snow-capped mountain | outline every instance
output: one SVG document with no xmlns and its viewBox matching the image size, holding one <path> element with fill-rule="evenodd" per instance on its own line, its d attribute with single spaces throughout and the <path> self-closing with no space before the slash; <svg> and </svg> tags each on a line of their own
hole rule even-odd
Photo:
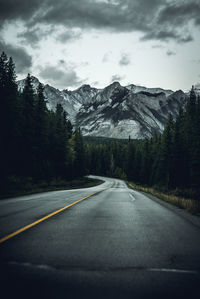
<svg viewBox="0 0 200 299">
<path fill-rule="evenodd" d="M 45 96 L 48 101 L 47 106 L 49 110 L 55 110 L 57 103 L 61 104 L 67 113 L 68 117 L 74 125 L 81 128 L 83 135 L 88 136 L 98 136 L 118 138 L 128 138 L 129 136 L 134 139 L 141 138 L 150 137 L 156 132 L 162 132 L 170 112 L 175 117 L 177 116 L 180 108 L 184 106 L 187 100 L 188 96 L 181 90 L 174 92 L 171 90 L 166 90 L 159 88 L 148 88 L 131 84 L 125 87 L 121 86 L 119 82 L 115 82 L 102 89 L 98 89 L 94 88 L 89 85 L 83 85 L 79 88 L 73 91 L 65 90 L 61 91 L 48 85 L 44 85 L 44 92 Z M 32 77 L 33 86 L 36 91 L 39 83 L 38 78 Z M 17 87 L 21 90 L 24 88 L 25 80 L 20 80 Z"/>
</svg>

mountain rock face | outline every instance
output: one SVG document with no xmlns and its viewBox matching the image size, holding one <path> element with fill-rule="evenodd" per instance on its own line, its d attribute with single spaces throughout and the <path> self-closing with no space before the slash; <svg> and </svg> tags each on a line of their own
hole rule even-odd
<svg viewBox="0 0 200 299">
<path fill-rule="evenodd" d="M 128 138 L 128 136 L 135 139 L 141 138 L 150 137 L 156 132 L 158 133 L 163 131 L 166 122 L 170 112 L 175 118 L 178 114 L 180 107 L 183 107 L 186 101 L 187 97 L 182 91 L 173 92 L 168 90 L 143 88 L 132 85 L 127 87 L 123 87 L 117 82 L 115 82 L 99 92 L 93 97 L 91 101 L 81 107 L 76 117 L 77 125 L 82 128 L 83 135 L 103 136 L 117 138 Z"/>
<path fill-rule="evenodd" d="M 47 99 L 47 109 L 55 111 L 57 103 L 58 104 L 62 104 L 63 108 L 67 113 L 68 117 L 73 124 L 75 125 L 76 121 L 76 116 L 82 105 L 88 103 L 91 99 L 98 91 L 98 89 L 92 88 L 88 85 L 84 85 L 77 89 L 73 91 L 64 90 L 62 91 L 51 86 L 47 84 L 43 85 L 45 98 Z M 32 83 L 35 93 L 37 90 L 38 86 L 40 82 L 37 78 L 32 76 Z M 25 85 L 25 79 L 24 79 L 17 82 L 18 84 L 18 89 L 22 91 Z"/>
<path fill-rule="evenodd" d="M 75 126 L 80 127 L 84 136 L 98 136 L 128 139 L 129 135 L 132 139 L 150 137 L 155 133 L 162 133 L 170 112 L 174 118 L 178 115 L 180 107 L 184 107 L 189 96 L 180 90 L 175 92 L 158 88 L 148 88 L 140 86 L 130 85 L 125 87 L 121 86 L 119 82 L 115 82 L 103 89 L 98 89 L 90 87 L 90 85 L 84 85 L 73 91 L 65 90 L 61 91 L 48 85 L 44 85 L 44 94 L 47 100 L 47 107 L 51 110 L 55 110 L 57 104 L 60 103 L 67 113 L 69 119 Z M 35 91 L 37 89 L 39 82 L 37 78 L 31 77 Z M 25 80 L 21 80 L 17 82 L 19 90 L 23 90 L 25 82 Z"/>
</svg>

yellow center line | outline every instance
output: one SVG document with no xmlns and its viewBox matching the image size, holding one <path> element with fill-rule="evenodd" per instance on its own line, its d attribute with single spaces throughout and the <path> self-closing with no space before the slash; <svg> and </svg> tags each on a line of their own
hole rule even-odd
<svg viewBox="0 0 200 299">
<path fill-rule="evenodd" d="M 97 194 L 107 189 L 109 188 L 107 188 L 93 193 L 70 204 L 60 209 L 55 211 L 36 221 L 26 226 L 21 228 L 14 232 L 0 239 L 0 243 L 2 243 L 15 236 L 29 229 L 34 226 L 35 226 L 40 223 L 53 216 L 63 211 L 80 202 Z"/>
</svg>

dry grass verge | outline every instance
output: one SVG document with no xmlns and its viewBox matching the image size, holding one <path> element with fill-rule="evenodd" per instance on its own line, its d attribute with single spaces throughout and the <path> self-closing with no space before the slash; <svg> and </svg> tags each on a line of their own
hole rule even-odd
<svg viewBox="0 0 200 299">
<path fill-rule="evenodd" d="M 180 197 L 173 194 L 173 190 L 168 193 L 164 193 L 157 190 L 153 188 L 147 187 L 142 186 L 131 182 L 127 182 L 128 186 L 133 189 L 144 192 L 149 193 L 165 201 L 177 206 L 178 207 L 186 210 L 190 212 L 199 216 L 200 216 L 200 201 L 192 199 Z"/>
</svg>

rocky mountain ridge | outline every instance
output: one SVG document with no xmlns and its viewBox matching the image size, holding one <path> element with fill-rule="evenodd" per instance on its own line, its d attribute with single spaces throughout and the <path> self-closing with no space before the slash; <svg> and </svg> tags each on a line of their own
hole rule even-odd
<svg viewBox="0 0 200 299">
<path fill-rule="evenodd" d="M 159 133 L 163 131 L 166 122 L 170 112 L 174 118 L 178 115 L 180 107 L 184 107 L 188 97 L 189 96 L 180 90 L 175 92 L 171 90 L 165 90 L 161 88 L 148 88 L 141 86 L 137 86 L 133 84 L 124 87 L 118 82 L 114 82 L 103 89 L 98 89 L 86 84 L 77 89 L 72 91 L 66 90 L 61 91 L 49 85 L 44 85 L 44 94 L 47 100 L 47 106 L 49 110 L 55 110 L 57 103 L 61 104 L 67 113 L 67 116 L 74 125 L 81 128 L 83 135 L 88 136 L 97 136 L 119 138 L 128 138 L 129 136 L 134 139 L 150 137 L 156 132 Z M 38 78 L 32 77 L 33 88 L 36 90 L 39 83 Z M 17 82 L 19 90 L 23 90 L 25 84 L 25 80 L 21 80 Z"/>
</svg>

